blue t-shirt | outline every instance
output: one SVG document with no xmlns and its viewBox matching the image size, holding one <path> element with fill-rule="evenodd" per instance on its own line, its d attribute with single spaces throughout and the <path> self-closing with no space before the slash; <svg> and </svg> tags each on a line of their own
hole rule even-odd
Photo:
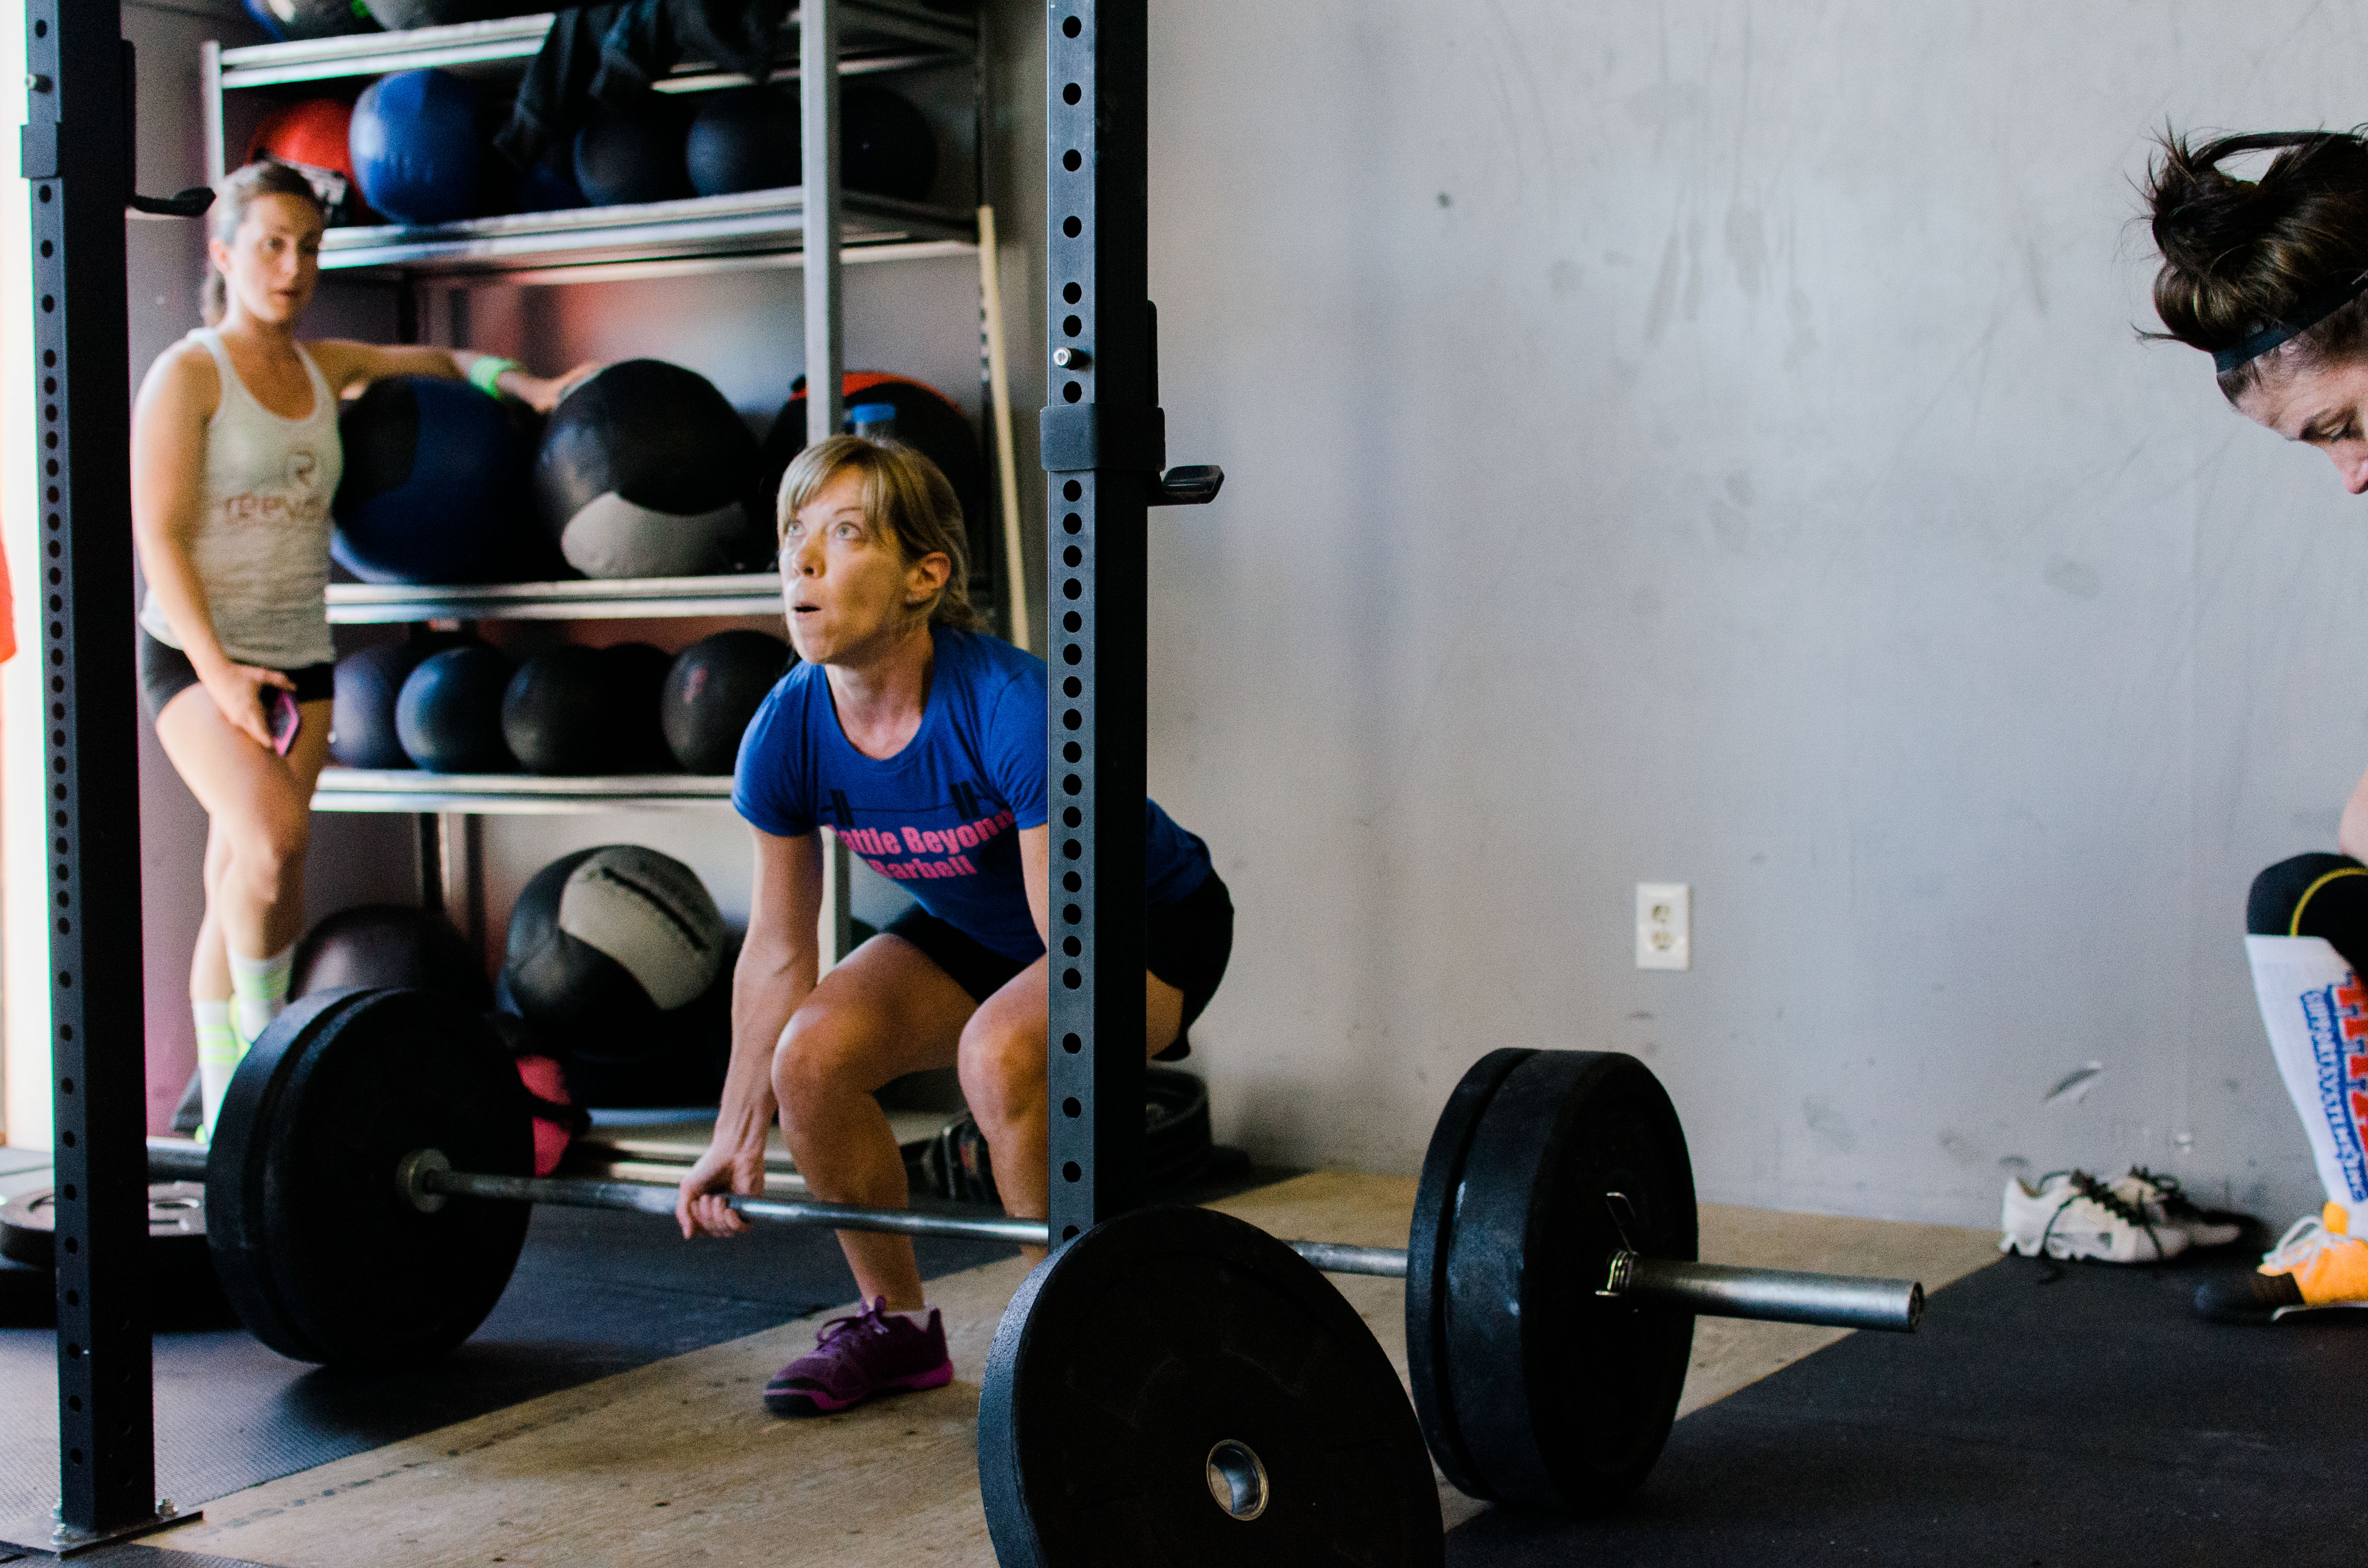
<svg viewBox="0 0 2368 1568">
<path fill-rule="evenodd" d="M 823 667 L 799 663 L 771 690 L 744 734 L 735 768 L 733 805 L 753 826 L 779 836 L 800 836 L 826 823 L 873 869 L 901 884 L 928 911 L 1006 958 L 1030 962 L 1045 950 L 1028 905 L 1016 835 L 1047 823 L 1047 666 L 1042 660 L 994 638 L 934 627 L 934 664 L 922 725 L 895 756 L 876 760 L 855 750 L 840 727 Z M 1211 868 L 1205 845 L 1146 800 L 1146 893 L 1152 904 L 1173 904 L 1198 888 Z"/>
</svg>

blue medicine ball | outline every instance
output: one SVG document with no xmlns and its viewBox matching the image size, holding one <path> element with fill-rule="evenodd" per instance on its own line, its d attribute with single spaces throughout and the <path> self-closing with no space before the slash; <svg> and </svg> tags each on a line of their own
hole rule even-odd
<svg viewBox="0 0 2368 1568">
<path fill-rule="evenodd" d="M 503 699 L 514 670 L 507 656 L 485 644 L 469 644 L 436 654 L 422 662 L 404 681 L 396 703 L 395 724 L 402 748 L 417 767 L 436 772 L 484 773 L 508 771 L 514 761 L 505 741 L 502 720 Z"/>
<path fill-rule="evenodd" d="M 463 78 L 439 70 L 413 70 L 384 76 L 364 90 L 355 106 L 349 134 L 349 149 L 359 181 L 370 206 L 399 224 L 438 224 L 469 217 L 480 211 L 484 186 L 483 152 L 478 125 L 480 100 L 477 89 Z"/>
<path fill-rule="evenodd" d="M 375 382 L 341 413 L 339 424 L 346 465 L 334 503 L 333 558 L 365 582 L 444 585 L 495 581 L 518 569 L 519 550 L 531 541 L 529 477 L 535 449 L 517 410 L 465 382 L 423 378 L 393 378 Z"/>
<path fill-rule="evenodd" d="M 370 769 L 399 769 L 412 767 L 396 731 L 395 710 L 402 687 L 426 651 L 408 642 L 376 645 L 347 655 L 336 664 L 330 744 L 336 757 L 348 767 Z"/>
</svg>

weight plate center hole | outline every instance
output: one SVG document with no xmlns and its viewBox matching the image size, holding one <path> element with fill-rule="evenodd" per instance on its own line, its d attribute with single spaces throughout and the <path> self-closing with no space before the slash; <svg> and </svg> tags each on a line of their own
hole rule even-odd
<svg viewBox="0 0 2368 1568">
<path fill-rule="evenodd" d="M 1213 1501 L 1234 1519 L 1246 1522 L 1257 1519 L 1266 1511 L 1269 1499 L 1269 1483 L 1265 1465 L 1254 1450 L 1237 1440 L 1224 1439 L 1212 1446 L 1204 1462 L 1204 1479 Z"/>
</svg>

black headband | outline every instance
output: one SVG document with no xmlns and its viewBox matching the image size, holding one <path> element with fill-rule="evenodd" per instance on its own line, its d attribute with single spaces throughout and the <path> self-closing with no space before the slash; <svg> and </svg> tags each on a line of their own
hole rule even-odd
<svg viewBox="0 0 2368 1568">
<path fill-rule="evenodd" d="M 2214 352 L 2215 371 L 2224 375 L 2312 329 L 2368 290 L 2368 270 L 2342 277 L 2304 299 L 2285 320 L 2270 324 L 2230 347 Z"/>
</svg>

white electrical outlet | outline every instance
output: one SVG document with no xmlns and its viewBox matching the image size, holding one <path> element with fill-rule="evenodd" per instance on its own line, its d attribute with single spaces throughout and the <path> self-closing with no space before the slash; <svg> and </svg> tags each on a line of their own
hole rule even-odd
<svg viewBox="0 0 2368 1568">
<path fill-rule="evenodd" d="M 1635 962 L 1638 969 L 1683 971 L 1691 969 L 1691 889 L 1687 883 L 1640 883 L 1636 884 L 1635 922 Z"/>
</svg>

